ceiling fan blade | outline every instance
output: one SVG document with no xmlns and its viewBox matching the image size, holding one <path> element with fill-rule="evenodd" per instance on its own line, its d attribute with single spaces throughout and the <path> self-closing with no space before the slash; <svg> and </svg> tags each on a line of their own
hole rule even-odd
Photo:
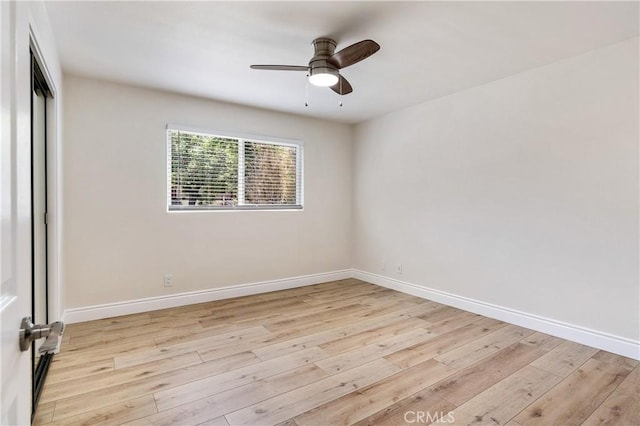
<svg viewBox="0 0 640 426">
<path fill-rule="evenodd" d="M 334 85 L 329 87 L 333 90 L 333 91 L 341 95 L 345 95 L 351 93 L 353 90 L 351 84 L 341 75 L 339 75 L 339 82 Z"/>
<path fill-rule="evenodd" d="M 251 65 L 250 69 L 265 70 L 289 71 L 308 71 L 310 67 L 306 66 L 283 65 Z"/>
<path fill-rule="evenodd" d="M 347 47 L 332 55 L 327 61 L 334 65 L 339 69 L 341 69 L 363 60 L 377 52 L 380 48 L 379 44 L 372 40 L 364 40 Z"/>
</svg>

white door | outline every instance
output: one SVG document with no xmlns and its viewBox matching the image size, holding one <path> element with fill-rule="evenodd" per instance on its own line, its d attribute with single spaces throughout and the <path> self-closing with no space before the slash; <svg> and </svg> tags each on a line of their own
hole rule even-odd
<svg viewBox="0 0 640 426">
<path fill-rule="evenodd" d="M 31 400 L 31 351 L 20 352 L 18 338 L 21 319 L 31 313 L 31 250 L 30 187 L 30 141 L 24 129 L 19 126 L 26 122 L 18 117 L 16 105 L 17 92 L 15 23 L 16 3 L 0 1 L 0 276 L 0 425 L 26 425 L 30 424 Z"/>
</svg>

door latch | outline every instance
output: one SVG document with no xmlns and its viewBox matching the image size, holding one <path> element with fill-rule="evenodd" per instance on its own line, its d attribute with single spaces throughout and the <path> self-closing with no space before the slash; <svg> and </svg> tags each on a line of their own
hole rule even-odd
<svg viewBox="0 0 640 426">
<path fill-rule="evenodd" d="M 33 324 L 31 317 L 25 317 L 22 321 L 19 336 L 19 342 L 21 351 L 26 351 L 30 348 L 32 341 L 42 338 L 47 338 L 39 350 L 40 353 L 50 352 L 58 348 L 59 337 L 63 334 L 64 328 L 64 323 L 60 321 L 54 322 L 50 324 Z"/>
</svg>

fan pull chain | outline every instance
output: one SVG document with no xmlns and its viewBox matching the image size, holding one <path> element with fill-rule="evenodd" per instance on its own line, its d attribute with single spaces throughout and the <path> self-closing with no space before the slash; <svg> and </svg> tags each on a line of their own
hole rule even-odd
<svg viewBox="0 0 640 426">
<path fill-rule="evenodd" d="M 342 78 L 339 79 L 340 87 L 340 98 L 339 107 L 342 107 L 343 105 L 342 98 L 343 94 L 343 90 L 342 83 L 343 82 Z"/>
<path fill-rule="evenodd" d="M 306 75 L 305 94 L 305 107 L 307 107 L 309 106 L 308 102 L 309 92 L 308 87 L 309 89 L 309 74 Z"/>
</svg>

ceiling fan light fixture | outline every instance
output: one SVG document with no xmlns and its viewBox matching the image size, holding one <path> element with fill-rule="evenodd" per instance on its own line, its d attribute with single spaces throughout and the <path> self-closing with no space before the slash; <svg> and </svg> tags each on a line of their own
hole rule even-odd
<svg viewBox="0 0 640 426">
<path fill-rule="evenodd" d="M 336 42 L 332 39 L 322 37 L 313 40 L 314 55 L 309 62 L 308 66 L 294 65 L 251 65 L 250 69 L 267 70 L 290 71 L 302 71 L 307 72 L 308 82 L 316 86 L 324 87 L 328 87 L 336 93 L 342 96 L 353 92 L 352 85 L 338 71 L 365 59 L 377 52 L 380 48 L 379 44 L 372 40 L 363 40 L 347 47 L 335 53 Z"/>
<path fill-rule="evenodd" d="M 315 86 L 324 87 L 328 87 L 333 86 L 339 81 L 338 72 L 334 69 L 330 67 L 324 66 L 321 66 L 310 69 L 309 82 Z"/>
</svg>

